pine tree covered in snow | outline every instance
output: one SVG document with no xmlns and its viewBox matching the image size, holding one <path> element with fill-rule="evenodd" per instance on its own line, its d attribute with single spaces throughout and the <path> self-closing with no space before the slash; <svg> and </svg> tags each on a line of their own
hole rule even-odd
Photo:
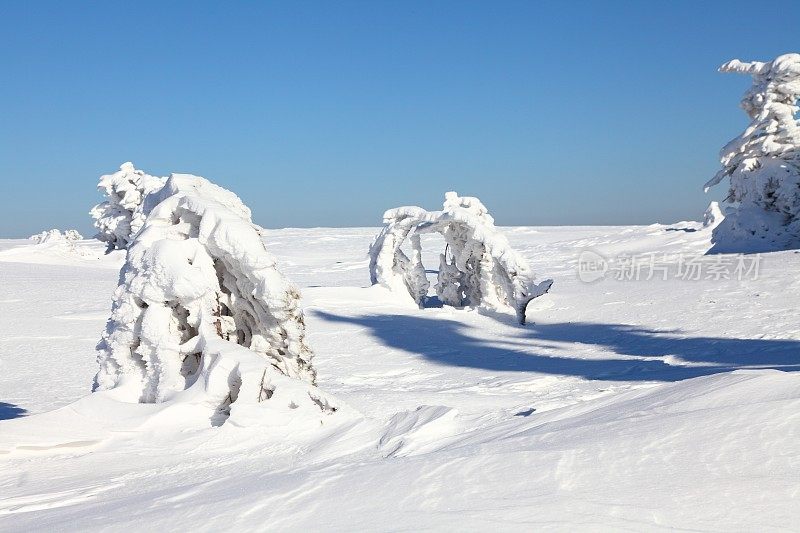
<svg viewBox="0 0 800 533">
<path fill-rule="evenodd" d="M 104 202 L 97 205 L 90 211 L 95 226 L 99 231 L 96 237 L 100 240 L 108 243 L 110 249 L 125 249 L 142 226 L 144 222 L 144 200 L 147 195 L 160 189 L 164 185 L 166 178 L 152 176 L 136 169 L 132 163 L 127 162 L 120 166 L 120 170 L 112 174 L 101 176 L 97 187 L 109 198 Z"/>
<path fill-rule="evenodd" d="M 751 74 L 754 83 L 744 96 L 740 104 L 752 121 L 743 133 L 728 143 L 721 151 L 720 157 L 723 168 L 706 184 L 706 190 L 728 177 L 730 181 L 725 218 L 714 230 L 712 240 L 715 244 L 713 251 L 756 251 L 787 248 L 800 246 L 800 126 L 795 116 L 798 110 L 797 101 L 800 96 L 800 54 L 784 54 L 769 62 L 744 62 L 733 60 L 721 66 L 719 71 Z"/>
<path fill-rule="evenodd" d="M 275 260 L 269 255 L 255 225 L 250 221 L 250 211 L 235 194 L 194 175 L 173 174 L 163 188 L 147 197 L 146 221 L 129 246 L 112 307 L 112 314 L 98 348 L 99 371 L 95 379 L 95 390 L 120 389 L 131 401 L 156 402 L 190 398 L 215 408 L 227 417 L 234 402 L 244 410 L 268 399 L 273 408 L 291 409 L 311 403 L 325 411 L 336 410 L 325 396 L 313 386 L 316 373 L 311 365 L 312 353 L 306 342 L 304 319 L 299 306 L 299 293 L 277 269 Z"/>
<path fill-rule="evenodd" d="M 524 324 L 526 307 L 531 300 L 547 292 L 552 284 L 552 279 L 536 283 L 535 277 L 522 257 L 511 248 L 505 236 L 500 233 L 484 205 L 475 197 L 460 197 L 454 192 L 447 192 L 442 211 L 429 212 L 414 205 L 388 210 L 384 215 L 385 226 L 370 247 L 370 273 L 372 283 L 382 285 L 396 292 L 408 292 L 418 305 L 423 305 L 430 287 L 421 258 L 421 235 L 436 232 L 443 236 L 447 244 L 445 252 L 441 254 L 437 282 L 435 286 L 436 293 L 442 303 L 456 307 L 479 306 L 494 309 L 509 307 L 515 310 L 518 320 Z M 411 243 L 411 258 L 400 248 L 407 238 Z"/>
</svg>

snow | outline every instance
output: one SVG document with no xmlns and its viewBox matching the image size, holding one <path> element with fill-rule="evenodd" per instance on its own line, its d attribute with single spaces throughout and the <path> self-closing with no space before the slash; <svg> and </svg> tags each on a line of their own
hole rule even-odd
<svg viewBox="0 0 800 533">
<path fill-rule="evenodd" d="M 446 307 L 423 307 L 380 286 L 369 286 L 368 248 L 377 228 L 260 230 L 268 252 L 301 291 L 309 344 L 314 347 L 318 387 L 338 411 L 286 408 L 287 402 L 245 404 L 222 425 L 214 425 L 202 395 L 181 401 L 145 404 L 126 401 L 111 391 L 89 394 L 96 367 L 93 348 L 106 320 L 125 251 L 103 254 L 103 243 L 82 240 L 75 245 L 98 254 L 95 259 L 47 254 L 29 241 L 0 241 L 0 412 L 0 527 L 3 531 L 183 529 L 216 530 L 438 530 L 496 528 L 507 530 L 791 530 L 800 520 L 800 330 L 795 313 L 800 297 L 800 254 L 788 250 L 762 254 L 757 275 L 715 277 L 711 268 L 729 260 L 731 271 L 740 257 L 723 254 L 706 257 L 713 225 L 689 222 L 669 226 L 501 228 L 511 247 L 534 269 L 554 278 L 553 290 L 529 303 L 526 326 L 518 325 L 511 314 Z M 627 258 L 649 258 L 651 253 L 668 267 L 668 279 L 611 275 Z M 578 276 L 582 251 L 590 251 L 609 268 L 589 284 Z M 422 262 L 435 266 L 446 242 L 437 234 L 421 235 Z M 678 267 L 693 259 L 708 268 L 698 280 L 678 278 Z M 286 394 L 302 398 L 307 389 L 291 389 Z"/>
</svg>

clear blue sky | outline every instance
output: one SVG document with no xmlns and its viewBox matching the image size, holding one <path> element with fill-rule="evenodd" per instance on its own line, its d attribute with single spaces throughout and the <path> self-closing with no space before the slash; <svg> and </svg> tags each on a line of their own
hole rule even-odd
<svg viewBox="0 0 800 533">
<path fill-rule="evenodd" d="M 799 48 L 796 2 L 766 2 L 444 2 L 294 2 L 0 2 L 0 236 L 25 236 L 49 227 L 75 227 L 91 235 L 87 210 L 101 199 L 95 188 L 97 178 L 129 160 L 152 174 L 198 173 L 238 193 L 253 210 L 255 221 L 267 227 L 378 225 L 384 209 L 409 203 L 435 209 L 448 189 L 482 198 L 500 224 L 612 224 L 666 222 L 699 217 L 709 201 L 723 195 L 724 187 L 711 196 L 702 194 L 702 185 L 716 170 L 718 149 L 747 125 L 738 102 L 750 79 L 716 73 L 717 66 L 730 58 L 767 60 Z"/>
</svg>

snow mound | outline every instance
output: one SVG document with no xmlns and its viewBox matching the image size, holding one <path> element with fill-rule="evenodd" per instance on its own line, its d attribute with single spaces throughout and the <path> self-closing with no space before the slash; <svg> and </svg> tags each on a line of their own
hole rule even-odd
<svg viewBox="0 0 800 533">
<path fill-rule="evenodd" d="M 713 252 L 767 251 L 800 247 L 800 126 L 795 116 L 798 111 L 797 101 L 800 96 L 800 54 L 784 54 L 769 62 L 744 62 L 733 60 L 721 66 L 719 71 L 749 74 L 753 79 L 753 84 L 742 97 L 741 106 L 752 121 L 743 133 L 728 143 L 720 152 L 722 168 L 705 186 L 706 190 L 728 177 L 730 182 L 725 219 L 715 228 L 712 236 Z"/>
<path fill-rule="evenodd" d="M 67 230 L 63 233 L 57 229 L 52 229 L 32 236 L 28 238 L 36 244 L 42 244 L 56 242 L 74 242 L 84 239 L 78 231 L 73 229 Z"/>
<path fill-rule="evenodd" d="M 144 222 L 145 216 L 144 200 L 147 195 L 160 189 L 166 183 L 166 178 L 152 176 L 136 169 L 131 162 L 125 162 L 116 173 L 101 176 L 97 187 L 107 196 L 107 200 L 91 209 L 90 213 L 98 230 L 96 238 L 104 242 L 108 243 L 109 249 L 124 249 L 128 247 L 136 233 L 140 230 Z"/>
<path fill-rule="evenodd" d="M 430 284 L 421 260 L 422 252 L 420 235 L 434 232 L 443 235 L 447 244 L 445 252 L 441 254 L 437 282 L 434 287 L 441 302 L 454 307 L 479 306 L 491 309 L 510 308 L 514 310 L 520 323 L 524 324 L 527 304 L 533 299 L 547 292 L 552 284 L 552 280 L 545 280 L 539 283 L 523 258 L 511 248 L 506 237 L 494 226 L 494 221 L 478 198 L 460 197 L 454 192 L 447 192 L 442 211 L 429 212 L 417 206 L 406 206 L 388 210 L 384 215 L 385 226 L 369 248 L 371 283 L 381 285 L 399 293 L 408 292 L 417 304 L 423 306 Z M 411 257 L 407 256 L 400 247 L 407 238 L 411 244 Z"/>
<path fill-rule="evenodd" d="M 212 422 L 220 422 L 265 400 L 286 410 L 310 404 L 329 412 L 337 410 L 331 399 L 313 387 L 315 372 L 311 364 L 312 352 L 306 343 L 304 318 L 299 306 L 299 293 L 277 269 L 275 260 L 268 254 L 255 226 L 250 220 L 250 211 L 235 194 L 196 176 L 174 173 L 160 190 L 150 195 L 143 204 L 146 220 L 129 245 L 107 328 L 98 346 L 99 371 L 95 378 L 94 390 L 117 389 L 120 400 L 145 402 L 186 401 L 217 406 Z"/>
</svg>

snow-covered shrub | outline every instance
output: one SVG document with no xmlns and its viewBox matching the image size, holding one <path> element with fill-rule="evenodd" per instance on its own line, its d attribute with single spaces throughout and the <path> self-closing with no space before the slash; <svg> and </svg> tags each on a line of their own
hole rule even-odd
<svg viewBox="0 0 800 533">
<path fill-rule="evenodd" d="M 712 240 L 715 244 L 713 251 L 753 251 L 800 247 L 800 126 L 795 116 L 798 110 L 797 101 L 800 96 L 800 54 L 784 54 L 769 62 L 744 62 L 733 60 L 721 66 L 719 71 L 751 74 L 754 83 L 741 100 L 741 106 L 751 119 L 747 129 L 723 148 L 719 156 L 723 167 L 706 185 L 706 190 L 726 178 L 730 180 L 729 194 L 726 199 L 725 219 L 714 229 Z"/>
<path fill-rule="evenodd" d="M 36 246 L 37 252 L 51 256 L 58 256 L 64 258 L 97 259 L 96 253 L 92 248 L 81 246 L 80 242 L 83 238 L 81 234 L 76 230 L 72 229 L 62 232 L 57 229 L 51 229 L 28 237 Z"/>
<path fill-rule="evenodd" d="M 421 235 L 434 232 L 442 235 L 447 243 L 446 251 L 441 254 L 437 282 L 435 286 L 436 294 L 442 303 L 456 307 L 469 306 L 481 306 L 492 309 L 509 307 L 515 310 L 518 320 L 524 324 L 526 307 L 531 300 L 547 292 L 553 280 L 545 280 L 539 283 L 522 257 L 511 248 L 506 238 L 494 225 L 494 221 L 483 204 L 475 197 L 460 197 L 454 192 L 447 192 L 442 211 L 429 212 L 413 205 L 389 210 L 384 214 L 385 226 L 370 247 L 370 275 L 373 284 L 379 284 L 397 292 L 408 292 L 418 305 L 423 305 L 428 293 L 429 284 L 421 258 Z M 411 243 L 411 258 L 400 247 L 407 238 Z"/>
<path fill-rule="evenodd" d="M 132 163 L 127 162 L 120 166 L 120 170 L 115 173 L 101 176 L 97 187 L 109 198 L 104 202 L 95 206 L 90 212 L 94 220 L 94 225 L 98 230 L 97 239 L 108 243 L 109 249 L 126 249 L 135 235 L 141 228 L 144 222 L 144 198 L 149 194 L 160 189 L 164 185 L 166 178 L 152 176 L 136 169 Z"/>
<path fill-rule="evenodd" d="M 180 399 L 208 404 L 227 417 L 232 405 L 247 406 L 267 400 L 288 410 L 308 403 L 327 411 L 336 410 L 322 393 L 313 387 L 315 372 L 311 365 L 312 353 L 306 342 L 304 319 L 299 306 L 299 293 L 277 269 L 275 260 L 269 255 L 250 217 L 250 211 L 235 194 L 194 175 L 173 174 L 162 188 L 148 197 L 145 222 L 130 244 L 114 298 L 110 320 L 98 346 L 99 371 L 96 376 L 94 390 L 118 389 L 125 398 L 142 402 L 160 402 Z"/>
<path fill-rule="evenodd" d="M 42 244 L 56 242 L 73 243 L 83 239 L 82 235 L 76 230 L 72 229 L 64 231 L 63 233 L 57 229 L 52 229 L 29 237 L 30 240 L 37 244 Z"/>
</svg>

